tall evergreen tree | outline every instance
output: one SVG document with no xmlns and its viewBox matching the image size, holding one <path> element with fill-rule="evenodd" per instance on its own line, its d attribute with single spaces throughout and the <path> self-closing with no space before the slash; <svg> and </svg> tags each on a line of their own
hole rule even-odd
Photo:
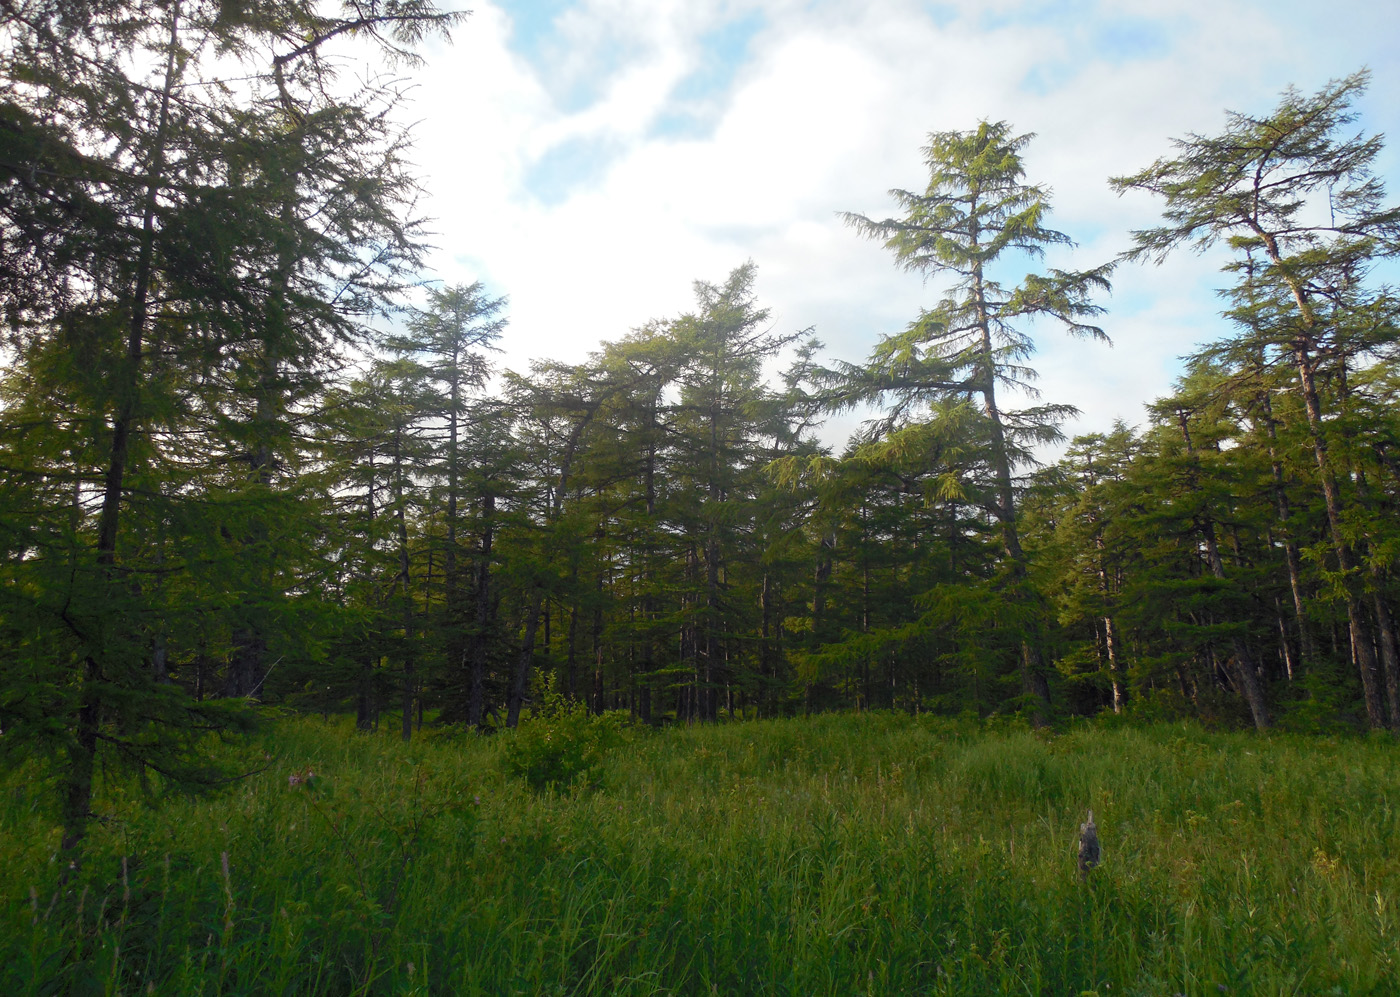
<svg viewBox="0 0 1400 997">
<path fill-rule="evenodd" d="M 1292 364 L 1306 416 L 1337 569 L 1341 576 L 1352 647 L 1372 727 L 1385 725 L 1372 624 L 1364 596 L 1365 581 L 1348 518 L 1348 498 L 1342 487 L 1347 468 L 1340 463 L 1318 379 L 1347 356 L 1352 317 L 1374 305 L 1375 295 L 1363 289 L 1368 266 L 1374 260 L 1400 254 L 1400 207 L 1386 206 L 1383 182 L 1372 173 L 1382 140 L 1346 132 L 1356 117 L 1350 106 L 1369 83 L 1369 74 L 1363 71 L 1329 84 L 1313 96 L 1289 89 L 1272 113 L 1261 118 L 1231 112 L 1220 136 L 1191 135 L 1176 142 L 1178 155 L 1158 160 L 1141 172 L 1113 180 L 1117 190 L 1143 189 L 1163 197 L 1165 225 L 1134 232 L 1135 246 L 1126 257 L 1158 261 L 1186 242 L 1201 250 L 1224 239 L 1237 254 L 1237 264 L 1259 293 L 1271 290 L 1280 310 L 1272 347 Z"/>
<path fill-rule="evenodd" d="M 63 470 L 75 494 L 49 517 L 73 517 L 72 570 L 64 580 L 27 555 L 5 566 L 28 597 L 31 629 L 50 634 L 48 720 L 32 732 L 64 753 L 64 849 L 74 851 L 86 830 L 99 751 L 178 780 L 209 776 L 193 747 L 204 730 L 231 722 L 227 708 L 189 703 L 168 679 L 172 634 L 162 605 L 173 584 L 149 585 L 145 577 L 193 577 L 202 556 L 217 557 L 252 590 L 274 575 L 240 566 L 276 557 L 271 496 L 304 377 L 333 344 L 355 338 L 363 320 L 412 266 L 418 246 L 405 210 L 411 184 L 383 105 L 397 98 L 381 87 L 349 100 L 332 100 L 324 46 L 350 33 L 379 37 L 392 56 L 405 55 L 424 31 L 447 27 L 457 18 L 423 3 L 353 3 L 337 14 L 314 4 L 236 5 L 200 0 L 58 5 L 36 0 L 5 5 L 2 110 L 7 155 L 0 158 L 0 211 L 6 220 L 0 272 L 21 370 L 8 389 L 29 398 L 68 398 L 84 465 Z M 234 625 L 229 647 L 240 696 L 256 693 L 265 679 L 267 635 L 248 605 L 217 607 Z M 90 370 L 43 361 L 66 353 L 85 358 Z M 231 461 L 248 469 L 241 481 L 226 473 Z M 29 283 L 41 275 L 53 291 L 36 292 Z M 22 459 L 7 473 L 34 474 Z"/>
<path fill-rule="evenodd" d="M 489 298 L 480 282 L 430 290 L 426 307 L 412 312 L 406 334 L 387 338 L 387 348 L 417 364 L 434 397 L 420 415 L 441 425 L 440 461 L 434 471 L 445 492 L 443 564 L 445 592 L 445 651 L 450 669 L 462 671 L 467 691 L 466 719 L 473 725 L 481 724 L 486 660 L 485 630 L 490 613 L 492 513 L 496 497 L 489 488 L 480 489 L 481 527 L 477 556 L 468 581 L 459 567 L 459 535 L 464 486 L 474 464 L 467 443 L 482 389 L 492 371 L 485 352 L 493 348 L 506 324 L 504 298 Z M 474 605 L 469 612 L 464 599 L 471 592 Z M 477 434 L 482 443 L 490 434 Z M 482 424 L 493 420 L 483 415 Z"/>
<path fill-rule="evenodd" d="M 864 235 L 882 240 L 901 266 L 929 277 L 949 277 L 948 295 L 903 333 L 883 340 L 868 366 L 844 390 L 846 400 L 893 397 L 902 412 L 935 399 L 977 399 L 987 431 L 988 480 L 972 483 L 984 508 L 997 526 L 1006 566 L 1003 590 L 1010 603 L 1023 606 L 1021 669 L 1025 693 L 1038 701 L 1037 716 L 1045 717 L 1049 707 L 1049 693 L 1034 595 L 1027 587 L 1028 558 L 1021 541 L 1017 509 L 1016 470 L 1030 462 L 1031 445 L 1058 438 L 1057 422 L 1074 411 L 1073 406 L 1054 404 L 1007 411 L 1000 389 L 1023 386 L 1035 373 L 1022 362 L 1034 352 L 1034 343 L 1020 323 L 1041 317 L 1059 321 L 1072 335 L 1107 340 L 1103 330 L 1087 321 L 1102 312 L 1090 295 L 1108 288 L 1108 267 L 1079 272 L 1051 269 L 1006 288 L 992 271 L 1016 253 L 1039 259 L 1048 247 L 1072 244 L 1069 236 L 1044 226 L 1050 198 L 1045 188 L 1025 184 L 1021 152 L 1033 136 L 1015 136 L 1006 122 L 984 122 L 970 132 L 933 132 L 923 153 L 931 175 L 923 192 L 890 191 L 904 214 L 880 220 L 849 213 L 842 217 Z"/>
</svg>

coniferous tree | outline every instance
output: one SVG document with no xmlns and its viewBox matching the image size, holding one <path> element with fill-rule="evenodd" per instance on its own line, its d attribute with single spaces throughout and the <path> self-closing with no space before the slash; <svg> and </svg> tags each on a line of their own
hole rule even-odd
<svg viewBox="0 0 1400 997">
<path fill-rule="evenodd" d="M 1106 340 L 1102 330 L 1088 322 L 1102 310 L 1089 299 L 1094 292 L 1108 289 L 1107 267 L 1078 273 L 1053 269 L 1006 288 L 993 274 L 1014 253 L 1039 258 L 1048 247 L 1071 244 L 1069 237 L 1043 225 L 1050 206 L 1045 189 L 1025 184 L 1021 152 L 1032 136 L 1014 136 L 1008 124 L 984 122 L 971 132 L 934 132 L 924 150 L 931 177 L 924 192 L 890 191 L 904 214 L 878 221 L 857 213 L 844 216 L 860 233 L 883 240 L 901 266 L 929 277 L 949 277 L 948 295 L 901 334 L 886 339 L 844 392 L 843 400 L 894 398 L 896 413 L 908 414 L 932 399 L 977 399 L 987 438 L 987 476 L 968 483 L 997 528 L 1004 558 L 1003 590 L 1008 604 L 1021 607 L 1020 667 L 1025 693 L 1037 702 L 1037 717 L 1047 716 L 1049 697 L 1036 596 L 1027 587 L 1028 560 L 1018 525 L 1016 471 L 1031 460 L 1030 446 L 1057 438 L 1057 422 L 1074 411 L 1072 406 L 1051 404 L 1015 411 L 1005 409 L 1004 389 L 1022 386 L 1034 373 L 1023 364 L 1035 347 L 1021 323 L 1038 318 L 1056 319 L 1073 335 Z"/>
<path fill-rule="evenodd" d="M 380 110 L 397 98 L 380 87 L 349 101 L 332 101 L 323 46 L 348 33 L 376 35 L 399 56 L 423 33 L 456 20 L 424 3 L 351 5 L 340 15 L 303 3 L 244 8 L 195 0 L 57 5 L 36 1 L 6 5 L 3 105 L 8 155 L 0 158 L 0 209 L 6 220 L 0 271 L 19 369 L 8 385 L 16 411 L 38 398 L 67 398 L 80 465 L 61 469 L 73 493 L 47 517 L 69 518 L 71 572 L 60 578 L 27 552 L 6 566 L 26 598 L 31 630 L 46 633 L 47 721 L 32 732 L 64 755 L 64 849 L 75 850 L 86 829 L 98 752 L 182 782 L 215 777 L 193 746 L 208 731 L 236 722 L 228 706 L 201 701 L 210 651 L 230 657 L 239 695 L 255 694 L 264 686 L 269 639 L 262 605 L 241 601 L 236 590 L 296 587 L 275 567 L 275 477 L 292 463 L 286 440 L 305 379 L 327 347 L 354 337 L 362 321 L 414 260 L 417 245 L 403 212 L 409 193 L 395 134 Z M 167 601 L 185 580 L 205 587 L 204 618 L 182 633 Z M 181 655 L 196 661 L 195 701 L 170 677 Z M 217 54 L 237 84 L 203 71 Z M 43 361 L 65 355 L 83 358 L 86 368 Z M 18 474 L 48 473 L 16 461 Z M 206 626 L 211 612 L 231 627 Z"/>
<path fill-rule="evenodd" d="M 1291 88 L 1268 117 L 1229 114 L 1225 131 L 1218 136 L 1192 135 L 1176 142 L 1179 154 L 1112 182 L 1118 190 L 1144 189 L 1163 197 L 1166 224 L 1133 233 L 1137 245 L 1126 257 L 1159 261 L 1185 242 L 1202 249 L 1226 239 L 1257 293 L 1272 292 L 1279 318 L 1271 348 L 1290 362 L 1296 373 L 1295 388 L 1304 407 L 1353 649 L 1370 725 L 1385 725 L 1372 622 L 1367 611 L 1360 557 L 1347 522 L 1353 501 L 1343 489 L 1346 470 L 1318 382 L 1352 351 L 1353 318 L 1366 313 L 1377 301 L 1363 286 L 1369 263 L 1400 252 L 1400 209 L 1384 205 L 1384 186 L 1371 170 L 1382 145 L 1379 137 L 1349 136 L 1344 131 L 1355 119 L 1350 106 L 1370 80 L 1364 70 L 1306 97 Z"/>
<path fill-rule="evenodd" d="M 472 568 L 465 576 L 458 563 L 464 489 L 474 462 L 470 443 L 485 443 L 490 435 L 483 433 L 473 441 L 473 422 L 490 423 L 480 394 L 491 372 L 485 351 L 493 349 L 507 321 L 503 314 L 505 298 L 489 298 L 480 282 L 430 290 L 426 307 L 412 312 L 406 334 L 387 338 L 387 348 L 417 364 L 432 395 L 420 417 L 441 424 L 440 459 L 432 474 L 441 481 L 445 499 L 442 559 L 444 578 L 444 650 L 450 671 L 461 671 L 467 693 L 466 717 L 472 725 L 481 724 L 487 648 L 485 632 L 490 614 L 492 513 L 496 496 L 487 487 L 480 490 L 482 528 Z M 469 609 L 465 600 L 470 592 L 473 605 Z"/>
</svg>

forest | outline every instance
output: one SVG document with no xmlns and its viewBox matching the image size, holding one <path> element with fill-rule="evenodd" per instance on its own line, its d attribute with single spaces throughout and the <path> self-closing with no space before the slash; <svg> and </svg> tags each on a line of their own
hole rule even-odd
<svg viewBox="0 0 1400 997">
<path fill-rule="evenodd" d="M 523 372 L 503 369 L 493 354 L 511 328 L 509 302 L 489 286 L 433 282 L 395 67 L 413 64 L 424 41 L 470 24 L 424 0 L 246 3 L 229 0 L 15 0 L 0 5 L 0 275 L 4 314 L 0 437 L 0 752 L 54 766 L 65 850 L 78 848 L 91 823 L 95 782 L 109 769 L 194 786 L 230 777 L 206 748 L 213 737 L 237 738 L 270 706 L 393 727 L 406 742 L 434 729 L 501 731 L 560 699 L 656 726 L 874 709 L 967 718 L 1023 716 L 1034 727 L 1101 715 L 1307 732 L 1400 730 L 1397 300 L 1382 278 L 1400 248 L 1400 214 L 1373 168 L 1383 144 L 1354 126 L 1364 69 L 1311 93 L 1286 89 L 1273 109 L 1232 114 L 1220 135 L 1162 136 L 1162 157 L 1111 185 L 1154 195 L 1162 214 L 1123 257 L 1077 272 L 1043 266 L 1044 252 L 1074 239 L 1050 226 L 1050 196 L 1022 165 L 1031 138 L 1003 121 L 929 133 L 923 176 L 891 194 L 889 217 L 845 214 L 851 240 L 873 239 L 929 290 L 931 305 L 860 358 L 828 359 L 814 331 L 778 329 L 754 291 L 761 259 L 694 283 L 694 301 L 599 345 L 584 364 L 540 359 Z M 1113 271 L 1213 246 L 1227 248 L 1229 337 L 1200 348 L 1142 422 L 1063 440 L 1064 399 L 1026 400 L 1037 336 L 1102 338 Z M 823 421 L 851 411 L 870 416 L 842 447 L 821 442 Z M 336 53 L 374 51 L 381 74 L 349 80 Z"/>
</svg>

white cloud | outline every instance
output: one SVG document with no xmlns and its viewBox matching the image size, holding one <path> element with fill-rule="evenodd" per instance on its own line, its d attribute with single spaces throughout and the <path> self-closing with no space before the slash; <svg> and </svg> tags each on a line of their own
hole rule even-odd
<svg viewBox="0 0 1400 997">
<path fill-rule="evenodd" d="M 860 360 L 881 334 L 899 330 L 934 294 L 914 275 L 899 273 L 882 250 L 840 225 L 838 210 L 885 212 L 887 187 L 924 184 L 919 148 L 929 130 L 967 128 L 986 116 L 1039 134 L 1026 156 L 1030 179 L 1055 189 L 1054 224 L 1085 242 L 1078 252 L 1055 263 L 1097 265 L 1127 246 L 1129 228 L 1153 223 L 1157 206 L 1142 196 L 1114 197 L 1105 180 L 1170 152 L 1168 137 L 1219 128 L 1225 107 L 1265 111 L 1288 81 L 1309 90 L 1371 58 L 1377 94 L 1393 88 L 1399 66 L 1387 48 L 1397 16 L 1346 3 L 1370 34 L 1361 44 L 1347 34 L 1348 11 L 1324 14 L 1270 4 L 1138 3 L 1124 31 L 1144 38 L 1142 54 L 1107 51 L 1117 5 L 1081 4 L 1059 20 L 1024 3 L 963 0 L 958 16 L 940 26 L 913 2 L 802 4 L 788 0 L 711 5 L 651 0 L 586 0 L 562 16 L 544 64 L 509 51 L 511 20 L 496 3 L 484 3 L 421 75 L 417 160 L 425 171 L 441 247 L 433 262 L 445 281 L 482 278 L 512 299 L 506 363 L 522 371 L 534 357 L 580 359 L 601 341 L 689 307 L 693 279 L 718 280 L 748 257 L 759 263 L 759 293 L 782 330 L 813 325 L 833 356 Z M 1046 399 L 1075 401 L 1086 413 L 1078 428 L 1106 428 L 1114 417 L 1140 422 L 1143 403 L 1169 388 L 1176 356 L 1221 333 L 1213 259 L 1184 256 L 1162 269 L 1121 269 L 1104 323 L 1115 350 L 1046 333 L 1038 362 Z M 653 134 L 672 87 L 701 65 L 701 38 L 727 15 L 747 11 L 765 15 L 728 92 L 707 96 L 718 115 L 710 134 L 687 139 Z M 607 152 L 596 177 L 547 205 L 524 185 L 531 164 L 567 140 L 592 140 Z M 574 111 L 560 95 L 590 81 L 596 73 L 596 100 Z M 1367 113 L 1396 114 L 1374 99 Z M 599 60 L 609 52 L 627 55 L 618 65 Z M 1374 131 L 1392 122 L 1367 120 Z"/>
</svg>

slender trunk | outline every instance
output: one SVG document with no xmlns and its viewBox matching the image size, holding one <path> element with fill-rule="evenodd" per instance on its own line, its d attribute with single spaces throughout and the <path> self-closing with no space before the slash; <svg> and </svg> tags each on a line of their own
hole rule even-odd
<svg viewBox="0 0 1400 997">
<path fill-rule="evenodd" d="M 1281 656 L 1283 660 L 1287 678 L 1290 683 L 1294 681 L 1297 670 L 1294 659 L 1284 615 L 1280 601 L 1275 598 L 1276 617 L 1279 631 Z"/>
<path fill-rule="evenodd" d="M 691 541 L 686 551 L 685 600 L 688 610 L 686 614 L 687 622 L 682 631 L 682 647 L 681 660 L 690 662 L 691 673 L 685 701 L 685 718 L 688 723 L 697 718 L 700 691 L 701 618 L 698 612 L 699 596 L 698 589 L 699 567 L 699 557 L 695 542 Z"/>
<path fill-rule="evenodd" d="M 1379 573 L 1377 572 L 1377 587 L 1373 594 L 1373 602 L 1380 639 L 1387 703 L 1392 731 L 1400 735 L 1400 652 L 1392 619 L 1382 590 L 1379 585 Z"/>
<path fill-rule="evenodd" d="M 1350 637 L 1361 682 L 1370 726 L 1378 730 L 1385 725 L 1377 679 L 1375 655 L 1356 588 L 1355 559 L 1343 531 L 1341 500 L 1329 457 L 1311 353 L 1317 342 L 1317 318 L 1305 288 L 1283 259 L 1277 240 L 1256 224 L 1255 231 L 1260 238 L 1267 254 L 1287 282 L 1299 311 L 1299 334 L 1292 344 L 1293 354 L 1322 488 L 1330 535 L 1344 586 Z"/>
<path fill-rule="evenodd" d="M 603 603 L 605 592 L 605 568 L 601 567 L 595 584 L 595 597 L 592 616 L 591 640 L 594 663 L 594 687 L 591 702 L 592 709 L 595 714 L 601 714 L 604 710 L 602 670 L 603 656 L 603 636 L 604 622 Z M 597 538 L 600 545 L 602 541 L 602 531 L 598 532 Z"/>
<path fill-rule="evenodd" d="M 458 498 L 460 483 L 458 456 L 459 446 L 459 420 L 461 372 L 459 343 L 454 332 L 451 348 L 451 360 L 448 370 L 449 385 L 446 528 L 444 559 L 444 613 L 446 625 L 445 651 L 447 660 L 457 668 L 457 674 L 452 678 L 465 684 L 467 692 L 467 722 L 475 727 L 481 720 L 480 705 L 477 699 L 474 650 L 461 632 L 464 614 L 460 602 L 460 580 L 458 566 Z M 460 316 L 454 312 L 454 330 L 460 327 Z"/>
<path fill-rule="evenodd" d="M 460 389 L 460 354 L 455 338 L 452 347 L 449 381 L 448 442 L 447 464 L 448 474 L 445 567 L 445 591 L 449 620 L 455 620 L 457 584 L 457 522 L 459 479 L 458 456 Z"/>
<path fill-rule="evenodd" d="M 488 492 L 482 499 L 481 552 L 476 574 L 475 625 L 470 644 L 471 664 L 468 724 L 480 728 L 484 720 L 485 678 L 487 667 L 488 635 L 491 606 L 491 563 L 494 529 L 495 496 Z"/>
<path fill-rule="evenodd" d="M 1276 423 L 1273 417 L 1270 397 L 1267 391 L 1262 396 L 1264 420 L 1269 442 L 1268 447 L 1275 500 L 1279 519 L 1279 532 L 1283 540 L 1287 568 L 1301 655 L 1305 664 L 1316 656 L 1308 626 L 1301 576 L 1301 559 L 1297 544 L 1293 539 L 1288 524 L 1291 514 L 1281 462 L 1277 455 L 1277 442 Z"/>
<path fill-rule="evenodd" d="M 1116 628 L 1111 615 L 1107 613 L 1102 617 L 1105 637 L 1105 651 L 1112 691 L 1112 704 L 1115 714 L 1121 713 L 1125 701 L 1122 671 L 1118 652 Z M 1105 544 L 1100 527 L 1096 532 L 1095 544 L 1098 555 L 1098 572 L 1101 594 L 1106 609 L 1110 606 L 1111 588 L 1109 574 L 1104 558 Z"/>
<path fill-rule="evenodd" d="M 157 684 L 168 685 L 171 681 L 168 669 L 168 643 L 164 625 L 160 623 L 153 637 L 151 661 L 152 665 L 152 678 Z M 154 558 L 158 568 L 164 565 L 165 532 L 162 524 L 158 531 Z M 158 577 L 156 584 L 157 591 L 163 591 L 163 585 Z"/>
<path fill-rule="evenodd" d="M 593 693 L 591 697 L 592 712 L 599 716 L 605 711 L 606 707 L 602 659 L 602 650 L 600 646 L 596 652 L 595 661 Z"/>
<path fill-rule="evenodd" d="M 168 670 L 168 648 L 165 634 L 158 632 L 153 639 L 152 662 L 152 677 L 157 684 L 166 685 L 170 684 L 170 678 Z"/>
<path fill-rule="evenodd" d="M 377 729 L 377 719 L 378 711 L 377 698 L 374 694 L 374 672 L 376 657 L 367 651 L 362 658 L 357 687 L 357 729 L 364 730 Z M 376 476 L 375 451 L 372 444 L 366 453 L 366 466 L 368 474 L 365 504 L 365 530 L 366 544 L 372 547 L 375 530 L 376 510 Z"/>
<path fill-rule="evenodd" d="M 1121 664 L 1118 653 L 1118 643 L 1117 632 L 1112 617 L 1105 615 L 1103 619 L 1105 634 L 1106 652 L 1112 689 L 1112 703 L 1115 714 L 1121 713 L 1125 702 L 1125 695 Z"/>
<path fill-rule="evenodd" d="M 537 580 L 531 589 L 522 644 L 507 696 L 507 727 L 514 728 L 518 723 L 529 679 L 530 668 L 533 661 L 535 643 L 545 597 L 545 586 Z M 568 487 L 572 462 L 583 432 L 597 410 L 596 402 L 575 425 L 566 444 L 562 455 L 558 480 L 547 515 L 551 524 L 557 521 L 562 509 L 563 497 Z"/>
<path fill-rule="evenodd" d="M 721 334 L 716 340 L 709 414 L 709 431 L 708 506 L 705 511 L 705 537 L 704 554 L 706 573 L 706 611 L 704 619 L 704 659 L 702 709 L 702 720 L 718 721 L 718 686 L 724 677 L 720 657 L 720 639 L 721 601 L 720 592 L 721 540 L 721 507 L 727 497 L 720 478 L 721 456 L 721 415 L 724 410 L 726 363 L 728 339 L 721 326 Z"/>
<path fill-rule="evenodd" d="M 818 646 L 825 641 L 826 603 L 828 586 L 833 568 L 833 553 L 835 538 L 830 532 L 824 532 L 819 541 L 818 554 L 813 577 L 813 615 L 812 628 L 814 643 Z"/>
<path fill-rule="evenodd" d="M 357 679 L 356 698 L 356 726 L 358 730 L 367 731 L 371 728 L 373 719 L 372 689 L 373 685 L 373 657 L 366 654 L 362 656 Z"/>
<path fill-rule="evenodd" d="M 288 238 L 279 251 L 277 265 L 270 280 L 264 326 L 262 330 L 251 448 L 248 459 L 251 480 L 266 493 L 273 481 L 275 431 L 283 406 L 282 397 L 280 346 L 289 334 L 288 289 L 296 258 Z M 271 552 L 267 550 L 269 531 L 265 517 L 256 511 L 242 542 L 250 557 L 255 593 L 243 603 L 248 615 L 234 631 L 225 693 L 230 697 L 255 697 L 261 690 L 265 673 L 268 645 L 265 625 L 254 604 L 273 588 Z M 281 202 L 280 221 L 285 231 L 291 230 L 295 219 L 293 201 L 288 197 Z"/>
<path fill-rule="evenodd" d="M 97 535 L 96 562 L 107 584 L 117 584 L 117 544 L 120 512 L 131 434 L 138 419 L 143 351 L 154 266 L 156 209 L 165 171 L 171 101 L 180 67 L 177 52 L 180 10 L 178 4 L 171 11 L 166 67 L 155 135 L 143 198 L 141 235 L 131 295 L 127 342 L 113 427 Z M 93 780 L 102 717 L 98 686 L 105 678 L 99 655 L 90 654 L 85 657 L 75 732 L 64 773 L 61 852 L 72 857 L 68 868 L 76 868 L 77 850 L 85 836 L 90 816 Z"/>
<path fill-rule="evenodd" d="M 706 614 L 704 627 L 703 720 L 716 721 L 718 716 L 718 686 L 722 677 L 723 668 L 720 662 L 721 644 L 719 630 L 719 623 L 721 612 L 720 587 L 720 548 L 718 536 L 713 532 L 717 527 L 712 522 L 711 527 L 712 533 L 705 546 L 706 578 Z"/>
<path fill-rule="evenodd" d="M 1356 590 L 1356 559 L 1344 533 L 1339 490 L 1329 457 L 1312 363 L 1305 342 L 1295 343 L 1294 353 L 1324 499 L 1329 531 L 1340 572 L 1344 577 L 1344 588 L 1349 630 L 1356 663 L 1361 680 L 1369 724 L 1375 730 L 1385 726 L 1372 639 L 1365 621 L 1360 598 Z"/>
<path fill-rule="evenodd" d="M 1260 730 L 1269 728 L 1271 721 L 1260 685 L 1258 671 L 1254 657 L 1246 641 L 1239 637 L 1232 637 L 1235 666 L 1235 678 L 1240 692 L 1250 709 L 1255 727 Z M 1226 574 L 1216 538 L 1213 520 L 1205 515 L 1197 525 L 1206 548 L 1208 562 L 1213 575 L 1220 580 L 1226 580 Z M 1189 432 L 1186 413 L 1182 410 L 1179 414 L 1179 423 L 1188 454 L 1194 456 L 1195 452 Z"/>
<path fill-rule="evenodd" d="M 416 695 L 416 655 L 410 569 L 410 562 L 404 496 L 404 470 L 402 448 L 402 426 L 396 425 L 394 431 L 393 467 L 395 498 L 395 520 L 398 538 L 400 596 L 402 600 L 404 642 L 402 704 L 402 739 L 406 742 L 411 740 L 413 727 L 413 708 Z"/>
<path fill-rule="evenodd" d="M 543 600 L 543 589 L 537 586 L 530 602 L 525 623 L 524 635 L 508 696 L 508 712 L 506 724 L 507 728 L 515 728 L 518 723 L 528 683 Z"/>
<path fill-rule="evenodd" d="M 1240 690 L 1250 709 L 1256 728 L 1262 730 L 1268 728 L 1271 722 L 1260 684 L 1256 663 L 1246 641 L 1239 637 L 1232 637 L 1232 645 L 1235 653 L 1236 675 Z M 1212 572 L 1217 579 L 1225 580 L 1226 576 L 1215 538 L 1213 524 L 1207 519 L 1201 530 Z"/>
<path fill-rule="evenodd" d="M 973 263 L 973 287 L 977 326 L 980 332 L 978 390 L 982 396 L 992 435 L 991 455 L 996 481 L 997 496 L 991 510 L 999 522 L 1003 548 L 1011 566 L 1007 597 L 1016 602 L 1028 602 L 1032 594 L 1027 589 L 1027 560 L 1019 539 L 1013 477 L 1004 425 L 996 398 L 996 363 L 981 263 Z M 1035 640 L 1038 635 L 1032 632 L 1025 635 L 1021 645 L 1020 668 L 1024 693 L 1035 698 L 1034 724 L 1041 727 L 1049 723 L 1051 703 L 1043 654 Z M 978 241 L 978 233 L 974 224 L 972 240 L 975 247 Z"/>
<path fill-rule="evenodd" d="M 566 686 L 567 696 L 571 702 L 577 699 L 577 651 L 580 607 L 576 593 L 570 609 L 569 622 L 567 636 L 566 659 Z M 571 575 L 571 590 L 577 583 L 577 570 Z"/>
<path fill-rule="evenodd" d="M 813 581 L 812 621 L 811 630 L 812 650 L 816 650 L 826 639 L 826 605 L 828 585 L 833 566 L 832 553 L 834 538 L 830 533 L 824 532 L 819 543 Z M 812 696 L 812 685 L 808 684 L 806 691 L 809 709 Z"/>
<path fill-rule="evenodd" d="M 1381 566 L 1373 558 L 1368 560 L 1369 573 L 1372 581 L 1371 600 L 1375 617 L 1381 669 L 1384 684 L 1390 727 L 1393 733 L 1400 734 L 1400 652 L 1397 652 L 1396 639 L 1391 617 L 1385 598 L 1385 576 Z M 1376 509 L 1364 469 L 1353 458 L 1352 470 L 1358 505 L 1369 512 L 1367 519 L 1374 523 L 1381 512 Z M 1346 361 L 1344 356 L 1340 363 L 1339 394 L 1344 417 L 1349 406 L 1349 392 L 1346 376 Z M 1344 439 L 1354 454 L 1353 439 L 1349 431 L 1343 428 Z"/>
<path fill-rule="evenodd" d="M 760 591 L 760 620 L 759 665 L 760 676 L 765 680 L 771 679 L 775 673 L 772 644 L 773 616 L 772 580 L 770 572 L 764 569 Z M 760 688 L 758 704 L 761 715 L 769 697 L 767 681 Z"/>
<path fill-rule="evenodd" d="M 656 669 L 657 639 L 654 630 L 658 609 L 654 588 L 655 584 L 654 567 L 657 557 L 653 541 L 656 525 L 656 465 L 657 459 L 655 398 L 648 410 L 648 423 L 650 439 L 644 470 L 644 485 L 647 538 L 642 550 L 643 568 L 641 579 L 644 594 L 641 603 L 642 624 L 644 631 L 639 695 L 639 714 L 644 723 L 652 723 L 651 697 L 652 674 Z"/>
<path fill-rule="evenodd" d="M 868 537 L 866 525 L 866 510 L 863 502 L 859 509 L 862 531 L 860 550 L 861 558 L 861 599 L 860 632 L 864 634 L 868 633 L 870 613 L 870 573 L 868 547 Z M 868 652 L 861 658 L 862 680 L 862 694 L 867 703 L 871 696 L 869 685 L 869 677 L 871 670 L 870 656 Z M 890 709 L 894 709 L 893 668 L 892 664 L 889 670 L 890 684 L 890 700 L 888 705 Z"/>
</svg>

